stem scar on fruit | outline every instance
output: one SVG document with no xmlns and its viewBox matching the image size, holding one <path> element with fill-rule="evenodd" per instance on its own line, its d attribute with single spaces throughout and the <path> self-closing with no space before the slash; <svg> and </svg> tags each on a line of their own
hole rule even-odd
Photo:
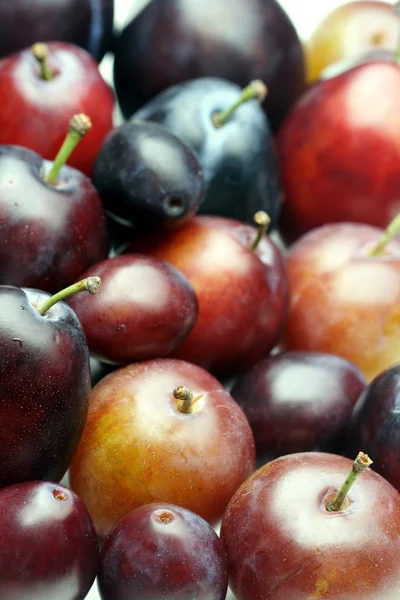
<svg viewBox="0 0 400 600">
<path fill-rule="evenodd" d="M 198 402 L 205 394 L 201 394 L 194 398 L 193 392 L 185 386 L 179 386 L 174 389 L 173 394 L 174 398 L 178 401 L 177 405 L 177 409 L 181 412 L 186 414 L 190 414 L 198 411 L 201 407 Z"/>
<path fill-rule="evenodd" d="M 243 104 L 251 100 L 256 100 L 260 103 L 262 103 L 266 97 L 268 92 L 267 86 L 260 80 L 255 80 L 243 89 L 237 101 L 227 109 L 213 114 L 211 118 L 213 124 L 215 128 L 220 128 L 224 126 L 235 111 Z"/>
<path fill-rule="evenodd" d="M 59 151 L 53 162 L 52 166 L 48 174 L 44 177 L 44 181 L 52 185 L 56 185 L 61 168 L 65 165 L 70 156 L 83 137 L 89 132 L 92 127 L 91 119 L 85 114 L 81 113 L 82 114 L 77 114 L 72 117 L 69 124 L 69 130 Z"/>
<path fill-rule="evenodd" d="M 78 282 L 62 290 L 49 298 L 36 308 L 36 312 L 44 317 L 50 308 L 60 301 L 64 300 L 75 294 L 79 293 L 83 291 L 87 291 L 92 295 L 97 293 L 101 283 L 100 277 L 95 276 L 93 277 L 89 277 Z"/>
<path fill-rule="evenodd" d="M 344 483 L 338 491 L 332 501 L 326 503 L 326 508 L 328 511 L 335 512 L 340 511 L 350 489 L 359 475 L 368 469 L 373 462 L 368 455 L 360 451 L 358 455 L 353 463 L 352 468 Z"/>
</svg>

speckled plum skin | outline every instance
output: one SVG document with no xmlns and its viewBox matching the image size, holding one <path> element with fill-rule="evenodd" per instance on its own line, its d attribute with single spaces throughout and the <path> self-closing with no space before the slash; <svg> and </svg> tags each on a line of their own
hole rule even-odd
<svg viewBox="0 0 400 600">
<path fill-rule="evenodd" d="M 400 548 L 400 495 L 383 477 L 369 469 L 359 476 L 348 494 L 346 506 L 336 513 L 326 510 L 326 502 L 332 500 L 335 493 L 344 482 L 352 466 L 353 461 L 338 455 L 319 453 L 300 453 L 279 458 L 260 468 L 236 493 L 229 504 L 222 522 L 221 533 L 230 566 L 230 584 L 237 600 L 317 600 L 324 598 L 333 600 L 396 600 L 399 592 L 400 564 L 398 559 Z"/>
<path fill-rule="evenodd" d="M 255 253 L 249 249 L 257 234 L 256 228 L 231 219 L 219 217 L 198 216 L 181 226 L 177 231 L 137 237 L 128 248 L 127 252 L 142 252 L 167 261 L 180 270 L 193 285 L 199 300 L 199 317 L 193 330 L 181 345 L 173 352 L 171 356 L 197 364 L 210 371 L 220 378 L 228 377 L 248 369 L 260 359 L 268 354 L 278 341 L 287 314 L 288 302 L 286 266 L 281 252 L 271 239 L 264 235 Z"/>
<path fill-rule="evenodd" d="M 400 100 L 400 69 L 396 61 L 371 59 L 311 87 L 291 110 L 277 136 L 277 145 L 285 198 L 282 215 L 281 228 L 287 240 L 292 241 L 312 229 L 333 222 L 359 222 L 378 227 L 386 227 L 399 211 L 398 191 L 400 183 L 400 156 L 398 145 L 400 130 L 400 118 L 398 107 Z"/>
<path fill-rule="evenodd" d="M 49 0 L 42 2 L 32 2 L 24 0 L 16 0 L 12 2 L 1 2 L 0 7 L 0 56 L 5 56 L 22 49 L 36 42 L 45 42 L 53 40 L 58 40 L 73 43 L 83 47 L 99 61 L 111 46 L 114 11 L 114 0 Z"/>
<path fill-rule="evenodd" d="M 360 370 L 355 365 L 340 357 L 327 353 L 304 351 L 289 351 L 273 355 L 261 360 L 243 376 L 237 380 L 231 391 L 233 397 L 243 410 L 253 430 L 258 455 L 269 459 L 290 453 L 320 450 L 327 452 L 337 452 L 341 451 L 348 422 L 355 404 L 367 385 L 365 378 Z"/>
<path fill-rule="evenodd" d="M 357 402 L 350 420 L 345 448 L 345 456 L 354 456 L 354 448 L 362 447 L 374 460 L 373 468 L 392 484 L 400 492 L 400 473 L 398 463 L 398 458 L 400 450 L 400 365 L 397 364 L 378 375 L 369 385 Z"/>
<path fill-rule="evenodd" d="M 0 365 L 0 421 L 3 425 L 0 429 L 0 488 L 19 482 L 43 479 L 59 481 L 66 471 L 78 444 L 86 419 L 90 390 L 89 354 L 83 330 L 74 312 L 64 303 L 55 304 L 43 318 L 35 311 L 34 306 L 38 306 L 49 296 L 43 292 L 0 286 L 0 338 L 1 342 Z"/>
<path fill-rule="evenodd" d="M 67 166 L 62 168 L 57 186 L 44 183 L 41 174 L 43 168 L 48 172 L 50 165 L 35 153 L 25 148 L 13 146 L 0 146 L 0 284 L 35 288 L 54 293 L 75 282 L 89 266 L 106 258 L 108 254 L 108 239 L 106 217 L 100 198 L 89 178 L 78 171 Z"/>
<path fill-rule="evenodd" d="M 254 79 L 263 79 L 270 90 L 264 104 L 275 130 L 289 109 L 305 88 L 305 71 L 302 45 L 294 27 L 287 14 L 276 0 L 230 0 L 228 12 L 225 0 L 203 0 L 199 2 L 191 0 L 153 0 L 124 29 L 115 46 L 114 79 L 119 102 L 125 118 L 129 118 L 138 107 L 161 91 L 175 84 L 204 76 L 225 78 L 243 87 Z"/>
<path fill-rule="evenodd" d="M 137 508 L 121 519 L 105 539 L 101 552 L 98 579 L 99 594 L 102 600 L 124 600 L 131 597 L 137 600 L 193 600 L 225 600 L 228 583 L 228 567 L 225 551 L 220 539 L 210 525 L 199 516 L 184 508 L 165 503 L 154 503 Z"/>
<path fill-rule="evenodd" d="M 400 243 L 397 238 L 387 243 L 383 257 L 373 257 L 369 255 L 375 248 L 384 232 L 378 228 L 356 223 L 334 223 L 316 229 L 303 236 L 288 250 L 287 261 L 291 297 L 289 312 L 282 344 L 286 350 L 307 350 L 325 352 L 341 356 L 357 365 L 363 372 L 368 381 L 400 360 L 399 310 L 400 296 L 399 274 L 400 270 Z"/>
<path fill-rule="evenodd" d="M 213 524 L 218 522 L 234 492 L 255 469 L 255 452 L 254 439 L 249 425 L 242 411 L 222 385 L 210 374 L 198 366 L 182 361 L 167 358 L 133 364 L 118 370 L 105 377 L 92 391 L 87 422 L 78 448 L 69 471 L 71 485 L 87 505 L 99 535 L 104 537 L 119 520 L 130 511 L 145 504 L 161 501 L 179 505 L 191 510 Z M 195 411 L 189 414 L 180 412 L 172 390 L 181 385 L 189 387 L 197 399 Z"/>
<path fill-rule="evenodd" d="M 81 275 L 82 279 L 91 276 L 99 276 L 102 282 L 101 291 L 93 297 L 88 294 L 78 294 L 70 298 L 68 302 L 77 315 L 83 327 L 91 354 L 103 361 L 120 364 L 128 364 L 135 361 L 159 358 L 167 355 L 180 344 L 194 326 L 198 316 L 198 302 L 196 294 L 190 282 L 176 269 L 164 261 L 148 256 L 127 254 L 105 260 L 95 265 Z"/>
<path fill-rule="evenodd" d="M 92 520 L 83 502 L 69 489 L 61 485 L 50 482 L 24 482 L 0 490 L 0 525 L 1 535 L 0 556 L 0 600 L 84 600 L 96 576 L 98 564 L 98 543 Z"/>
<path fill-rule="evenodd" d="M 69 165 L 91 176 L 94 162 L 101 145 L 106 135 L 113 127 L 112 117 L 114 102 L 113 93 L 100 74 L 95 60 L 84 50 L 73 45 L 60 42 L 49 42 L 49 64 L 56 74 L 51 81 L 44 81 L 39 74 L 39 68 L 30 48 L 0 60 L 0 144 L 10 144 L 24 146 L 38 153 L 46 160 L 53 160 L 62 144 L 68 130 L 70 120 L 74 114 L 85 113 L 92 121 L 92 128 L 76 148 L 68 161 Z"/>
</svg>

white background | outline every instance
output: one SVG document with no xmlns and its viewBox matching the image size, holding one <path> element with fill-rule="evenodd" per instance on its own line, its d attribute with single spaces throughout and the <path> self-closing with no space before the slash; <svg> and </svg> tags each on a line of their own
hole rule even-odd
<svg viewBox="0 0 400 600">
<path fill-rule="evenodd" d="M 301 38 L 305 40 L 312 32 L 321 20 L 334 8 L 345 3 L 338 0 L 280 0 L 281 4 L 290 15 L 296 27 Z M 115 0 L 115 23 L 116 29 L 121 29 L 140 8 L 146 4 L 148 0 Z M 112 85 L 112 57 L 106 56 L 101 65 L 100 69 L 105 79 Z M 99 600 L 96 583 L 95 583 L 88 595 L 86 600 Z M 234 600 L 233 594 L 229 593 L 226 600 Z M 194 2 L 200 2 L 203 0 L 191 0 Z M 227 0 L 227 7 L 230 1 Z"/>
</svg>

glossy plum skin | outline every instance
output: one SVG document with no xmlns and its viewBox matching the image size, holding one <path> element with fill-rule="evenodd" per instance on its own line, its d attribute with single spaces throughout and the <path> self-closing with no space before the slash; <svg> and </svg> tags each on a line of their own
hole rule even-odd
<svg viewBox="0 0 400 600">
<path fill-rule="evenodd" d="M 51 165 L 35 153 L 25 148 L 13 146 L 0 146 L 0 221 L 1 225 L 0 248 L 0 284 L 38 288 L 45 291 L 56 292 L 76 281 L 80 274 L 91 265 L 108 257 L 108 240 L 106 216 L 99 196 L 90 179 L 71 167 L 62 167 L 58 184 L 52 185 L 45 183 L 41 175 L 43 167 L 47 173 Z"/>
<path fill-rule="evenodd" d="M 99 276 L 102 281 L 101 293 L 93 297 L 88 294 L 79 294 L 70 298 L 68 302 L 77 315 L 83 327 L 91 354 L 103 361 L 122 364 L 162 357 L 167 355 L 182 342 L 194 326 L 198 316 L 198 302 L 196 294 L 191 284 L 178 270 L 165 262 L 148 256 L 128 254 L 108 259 L 95 265 L 81 275 L 82 279 L 91 276 Z"/>
<path fill-rule="evenodd" d="M 2 542 L 0 548 L 0 600 L 52 600 L 59 598 L 66 600 L 84 600 L 95 579 L 98 565 L 98 542 L 91 518 L 83 502 L 69 489 L 59 484 L 38 481 L 18 484 L 0 490 L 0 525 Z"/>
<path fill-rule="evenodd" d="M 36 42 L 45 42 L 55 40 L 73 43 L 84 48 L 99 61 L 111 46 L 114 10 L 114 0 L 55 0 L 43 2 L 32 2 L 28 0 L 15 0 L 11 2 L 1 2 L 0 7 L 0 56 L 5 56 L 22 49 Z"/>
<path fill-rule="evenodd" d="M 377 376 L 369 385 L 356 404 L 349 424 L 345 449 L 346 456 L 352 455 L 355 447 L 362 447 L 374 459 L 373 468 L 392 484 L 396 489 L 400 491 L 400 475 L 398 465 L 398 460 L 400 445 L 400 372 L 398 364 Z"/>
<path fill-rule="evenodd" d="M 288 303 L 286 267 L 281 250 L 265 235 L 254 253 L 249 249 L 257 234 L 256 228 L 231 219 L 216 217 L 199 216 L 182 225 L 177 231 L 138 237 L 128 248 L 129 252 L 142 252 L 167 261 L 181 271 L 193 285 L 199 300 L 199 317 L 193 330 L 181 345 L 171 355 L 197 364 L 223 378 L 232 376 L 248 369 L 260 359 L 268 354 L 278 341 L 286 316 Z"/>
<path fill-rule="evenodd" d="M 337 455 L 322 453 L 300 453 L 279 458 L 260 468 L 236 493 L 229 504 L 222 521 L 221 533 L 230 566 L 230 584 L 237 600 L 311 600 L 326 596 L 331 600 L 361 599 L 366 600 L 393 600 L 397 599 L 400 568 L 398 557 L 400 546 L 400 497 L 397 491 L 377 473 L 369 469 L 360 476 L 351 489 L 347 498 L 349 504 L 337 513 L 326 510 L 326 502 L 331 500 L 346 478 L 352 466 L 352 461 Z"/>
<path fill-rule="evenodd" d="M 93 181 L 101 196 L 104 205 L 111 214 L 129 224 L 152 226 L 164 224 L 174 224 L 194 215 L 203 199 L 204 189 L 202 168 L 195 154 L 182 142 L 166 128 L 155 123 L 134 123 L 126 122 L 107 135 L 96 159 L 93 175 Z"/>
<path fill-rule="evenodd" d="M 400 67 L 393 61 L 371 59 L 311 87 L 292 109 L 277 137 L 277 146 L 285 199 L 282 215 L 281 228 L 286 240 L 292 241 L 311 229 L 334 222 L 359 222 L 378 227 L 386 227 L 399 211 L 398 192 L 400 181 L 400 152 L 398 146 L 400 131 L 400 115 L 398 109 L 400 98 Z"/>
<path fill-rule="evenodd" d="M 50 81 L 46 81 L 41 78 L 38 64 L 29 48 L 0 61 L 0 144 L 20 145 L 32 149 L 47 160 L 54 160 L 68 130 L 70 120 L 74 114 L 83 113 L 89 116 L 93 126 L 71 155 L 68 164 L 91 176 L 94 161 L 106 134 L 112 129 L 113 93 L 100 74 L 95 60 L 84 50 L 73 45 L 60 42 L 49 42 L 49 66 L 58 74 Z"/>
<path fill-rule="evenodd" d="M 86 420 L 90 391 L 90 373 L 88 348 L 83 330 L 75 314 L 65 303 L 58 303 L 51 308 L 43 318 L 33 309 L 48 298 L 48 294 L 33 290 L 24 290 L 7 286 L 0 286 L 0 309 L 2 316 L 0 323 L 0 340 L 2 351 L 0 357 L 0 420 L 4 425 L 0 431 L 0 488 L 15 483 L 42 479 L 60 481 L 66 471 L 78 444 Z"/>
<path fill-rule="evenodd" d="M 137 108 L 160 92 L 175 84 L 205 76 L 225 78 L 244 88 L 252 79 L 262 79 L 270 89 L 264 105 L 275 129 L 290 107 L 303 91 L 305 84 L 305 71 L 303 49 L 294 27 L 287 15 L 276 0 L 230 0 L 228 16 L 225 0 L 203 0 L 197 3 L 190 0 L 153 0 L 123 31 L 115 46 L 114 80 L 119 103 L 125 117 L 129 118 Z"/>
<path fill-rule="evenodd" d="M 335 452 L 341 449 L 344 435 L 354 406 L 367 384 L 362 372 L 354 365 L 346 360 L 334 355 L 316 352 L 291 351 L 270 356 L 262 360 L 235 383 L 231 393 L 236 402 L 240 405 L 251 425 L 255 439 L 258 454 L 270 458 L 292 453 L 319 450 L 327 452 Z"/>
<path fill-rule="evenodd" d="M 326 225 L 306 234 L 293 245 L 287 255 L 287 261 L 291 302 L 282 344 L 286 350 L 307 350 L 325 352 L 341 356 L 357 365 L 369 381 L 382 371 L 400 360 L 399 316 L 400 288 L 399 278 L 400 266 L 400 241 L 395 239 L 387 244 L 384 257 L 373 257 L 369 255 L 383 235 L 383 231 L 370 226 L 354 223 Z"/>
<path fill-rule="evenodd" d="M 325 68 L 339 61 L 348 61 L 377 50 L 383 49 L 393 52 L 397 49 L 400 32 L 400 16 L 391 4 L 374 0 L 349 1 L 334 9 L 318 26 L 313 32 L 306 44 L 307 78 L 310 84 L 318 80 Z"/>
<path fill-rule="evenodd" d="M 137 508 L 121 519 L 105 540 L 101 552 L 98 579 L 99 594 L 102 600 L 124 600 L 129 597 L 138 600 L 149 600 L 153 599 L 174 600 L 225 600 L 228 583 L 228 567 L 225 551 L 220 539 L 210 525 L 200 517 L 187 509 L 166 503 L 154 503 Z"/>
<path fill-rule="evenodd" d="M 241 88 L 235 84 L 224 79 L 204 77 L 199 79 L 185 82 L 166 90 L 147 103 L 131 118 L 162 123 L 191 148 L 198 156 L 203 168 L 206 191 L 199 213 L 229 217 L 252 223 L 253 215 L 259 210 L 265 210 L 271 218 L 271 227 L 275 226 L 280 213 L 282 201 L 275 145 L 267 118 L 257 100 L 247 102 L 238 109 L 224 126 L 216 128 L 211 120 L 215 113 L 230 108 L 237 100 L 241 93 Z"/>
<path fill-rule="evenodd" d="M 213 524 L 220 519 L 231 496 L 255 468 L 255 454 L 254 439 L 249 425 L 242 411 L 223 387 L 213 376 L 199 367 L 183 361 L 168 359 L 160 359 L 129 365 L 110 374 L 93 389 L 90 401 L 88 417 L 83 435 L 69 471 L 71 485 L 87 505 L 99 535 L 104 537 L 117 522 L 130 511 L 145 504 L 161 501 L 179 505 L 191 510 Z M 181 385 L 187 386 L 197 399 L 194 412 L 187 414 L 178 409 L 172 390 Z"/>
</svg>

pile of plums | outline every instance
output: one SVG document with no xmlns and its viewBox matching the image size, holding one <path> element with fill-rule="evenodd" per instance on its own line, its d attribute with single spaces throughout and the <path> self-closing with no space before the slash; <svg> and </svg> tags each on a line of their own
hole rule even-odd
<svg viewBox="0 0 400 600">
<path fill-rule="evenodd" d="M 118 34 L 113 29 L 113 0 L 70 0 L 39 3 L 17 0 L 0 6 L 0 532 L 0 600 L 84 600 L 96 580 L 101 600 L 225 600 L 232 592 L 238 600 L 395 600 L 400 590 L 400 479 L 398 461 L 400 450 L 400 7 L 373 0 L 349 3 L 331 13 L 304 44 L 279 0 L 151 0 Z M 98 64 L 106 53 L 114 54 L 113 90 L 101 75 Z M 115 108 L 124 116 L 117 125 Z"/>
</svg>

